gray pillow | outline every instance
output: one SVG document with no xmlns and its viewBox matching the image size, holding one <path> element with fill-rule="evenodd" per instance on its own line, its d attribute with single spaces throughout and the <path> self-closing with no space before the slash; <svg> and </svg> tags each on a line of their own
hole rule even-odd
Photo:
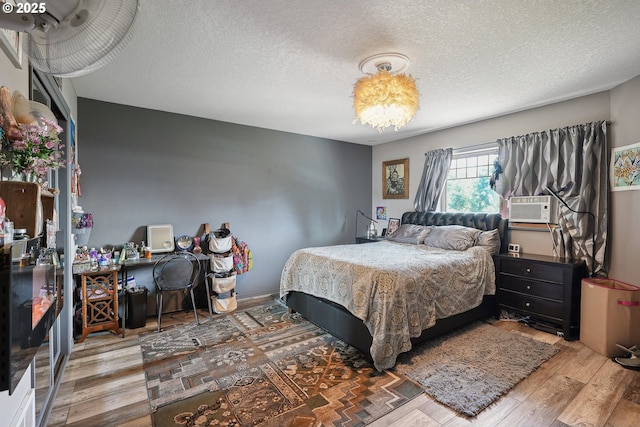
<svg viewBox="0 0 640 427">
<path fill-rule="evenodd" d="M 431 228 L 430 226 L 426 226 L 413 224 L 402 224 L 393 232 L 386 235 L 386 239 L 392 241 L 401 243 L 420 244 L 423 242 L 425 237 L 429 232 Z"/>
<path fill-rule="evenodd" d="M 486 248 L 490 254 L 494 255 L 500 253 L 501 243 L 500 235 L 497 229 L 486 231 L 482 231 L 478 237 L 476 241 L 476 246 L 480 246 Z"/>
<path fill-rule="evenodd" d="M 426 245 L 443 249 L 454 250 L 466 250 L 475 245 L 477 237 L 481 234 L 481 230 L 457 225 L 451 225 L 447 226 L 437 226 L 433 228 L 425 238 L 424 243 Z"/>
</svg>

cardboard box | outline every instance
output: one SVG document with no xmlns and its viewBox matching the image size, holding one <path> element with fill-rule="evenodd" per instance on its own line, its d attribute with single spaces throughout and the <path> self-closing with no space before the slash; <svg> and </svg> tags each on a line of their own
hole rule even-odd
<svg viewBox="0 0 640 427">
<path fill-rule="evenodd" d="M 611 279 L 599 279 L 591 278 L 582 280 L 581 291 L 580 341 L 598 353 L 608 357 L 620 356 L 625 354 L 624 350 L 618 348 L 615 344 L 620 344 L 628 348 L 634 345 L 640 345 L 640 287 L 631 285 Z"/>
</svg>

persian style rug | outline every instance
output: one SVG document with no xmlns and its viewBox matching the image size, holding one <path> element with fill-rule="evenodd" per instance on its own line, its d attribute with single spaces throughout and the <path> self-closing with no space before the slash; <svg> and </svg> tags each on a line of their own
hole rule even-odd
<svg viewBox="0 0 640 427">
<path fill-rule="evenodd" d="M 379 372 L 356 350 L 297 315 L 288 313 L 286 307 L 274 303 L 215 317 L 198 325 L 186 324 L 140 336 L 148 392 L 154 426 L 193 426 L 224 425 L 269 427 L 276 426 L 354 426 L 365 425 L 385 415 L 423 392 L 420 387 L 403 375 L 392 372 Z"/>
<path fill-rule="evenodd" d="M 552 345 L 494 327 L 488 324 L 478 322 L 443 337 L 420 344 L 407 353 L 400 355 L 395 370 L 398 374 L 403 374 L 422 385 L 428 394 L 436 400 L 467 416 L 474 416 L 490 405 L 559 351 Z"/>
</svg>

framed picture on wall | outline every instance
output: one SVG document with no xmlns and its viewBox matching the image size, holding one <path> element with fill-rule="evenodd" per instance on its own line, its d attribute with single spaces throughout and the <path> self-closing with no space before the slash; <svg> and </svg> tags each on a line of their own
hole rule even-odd
<svg viewBox="0 0 640 427">
<path fill-rule="evenodd" d="M 390 218 L 388 223 L 387 234 L 389 234 L 395 232 L 398 228 L 400 224 L 400 219 L 396 218 Z"/>
<path fill-rule="evenodd" d="M 383 199 L 409 199 L 409 158 L 386 161 L 382 163 L 382 185 Z"/>
<path fill-rule="evenodd" d="M 619 147 L 612 148 L 611 163 L 611 191 L 640 190 L 640 142 L 635 144 Z"/>
<path fill-rule="evenodd" d="M 24 34 L 16 31 L 0 28 L 0 46 L 14 65 L 17 68 L 22 69 L 23 44 Z M 5 3 L 15 6 L 15 0 L 6 0 Z"/>
</svg>

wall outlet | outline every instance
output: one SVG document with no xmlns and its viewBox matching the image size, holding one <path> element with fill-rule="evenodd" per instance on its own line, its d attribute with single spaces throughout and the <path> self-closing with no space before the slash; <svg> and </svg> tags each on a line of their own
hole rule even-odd
<svg viewBox="0 0 640 427">
<path fill-rule="evenodd" d="M 509 243 L 508 246 L 508 252 L 515 253 L 520 253 L 520 245 L 515 243 Z"/>
</svg>

